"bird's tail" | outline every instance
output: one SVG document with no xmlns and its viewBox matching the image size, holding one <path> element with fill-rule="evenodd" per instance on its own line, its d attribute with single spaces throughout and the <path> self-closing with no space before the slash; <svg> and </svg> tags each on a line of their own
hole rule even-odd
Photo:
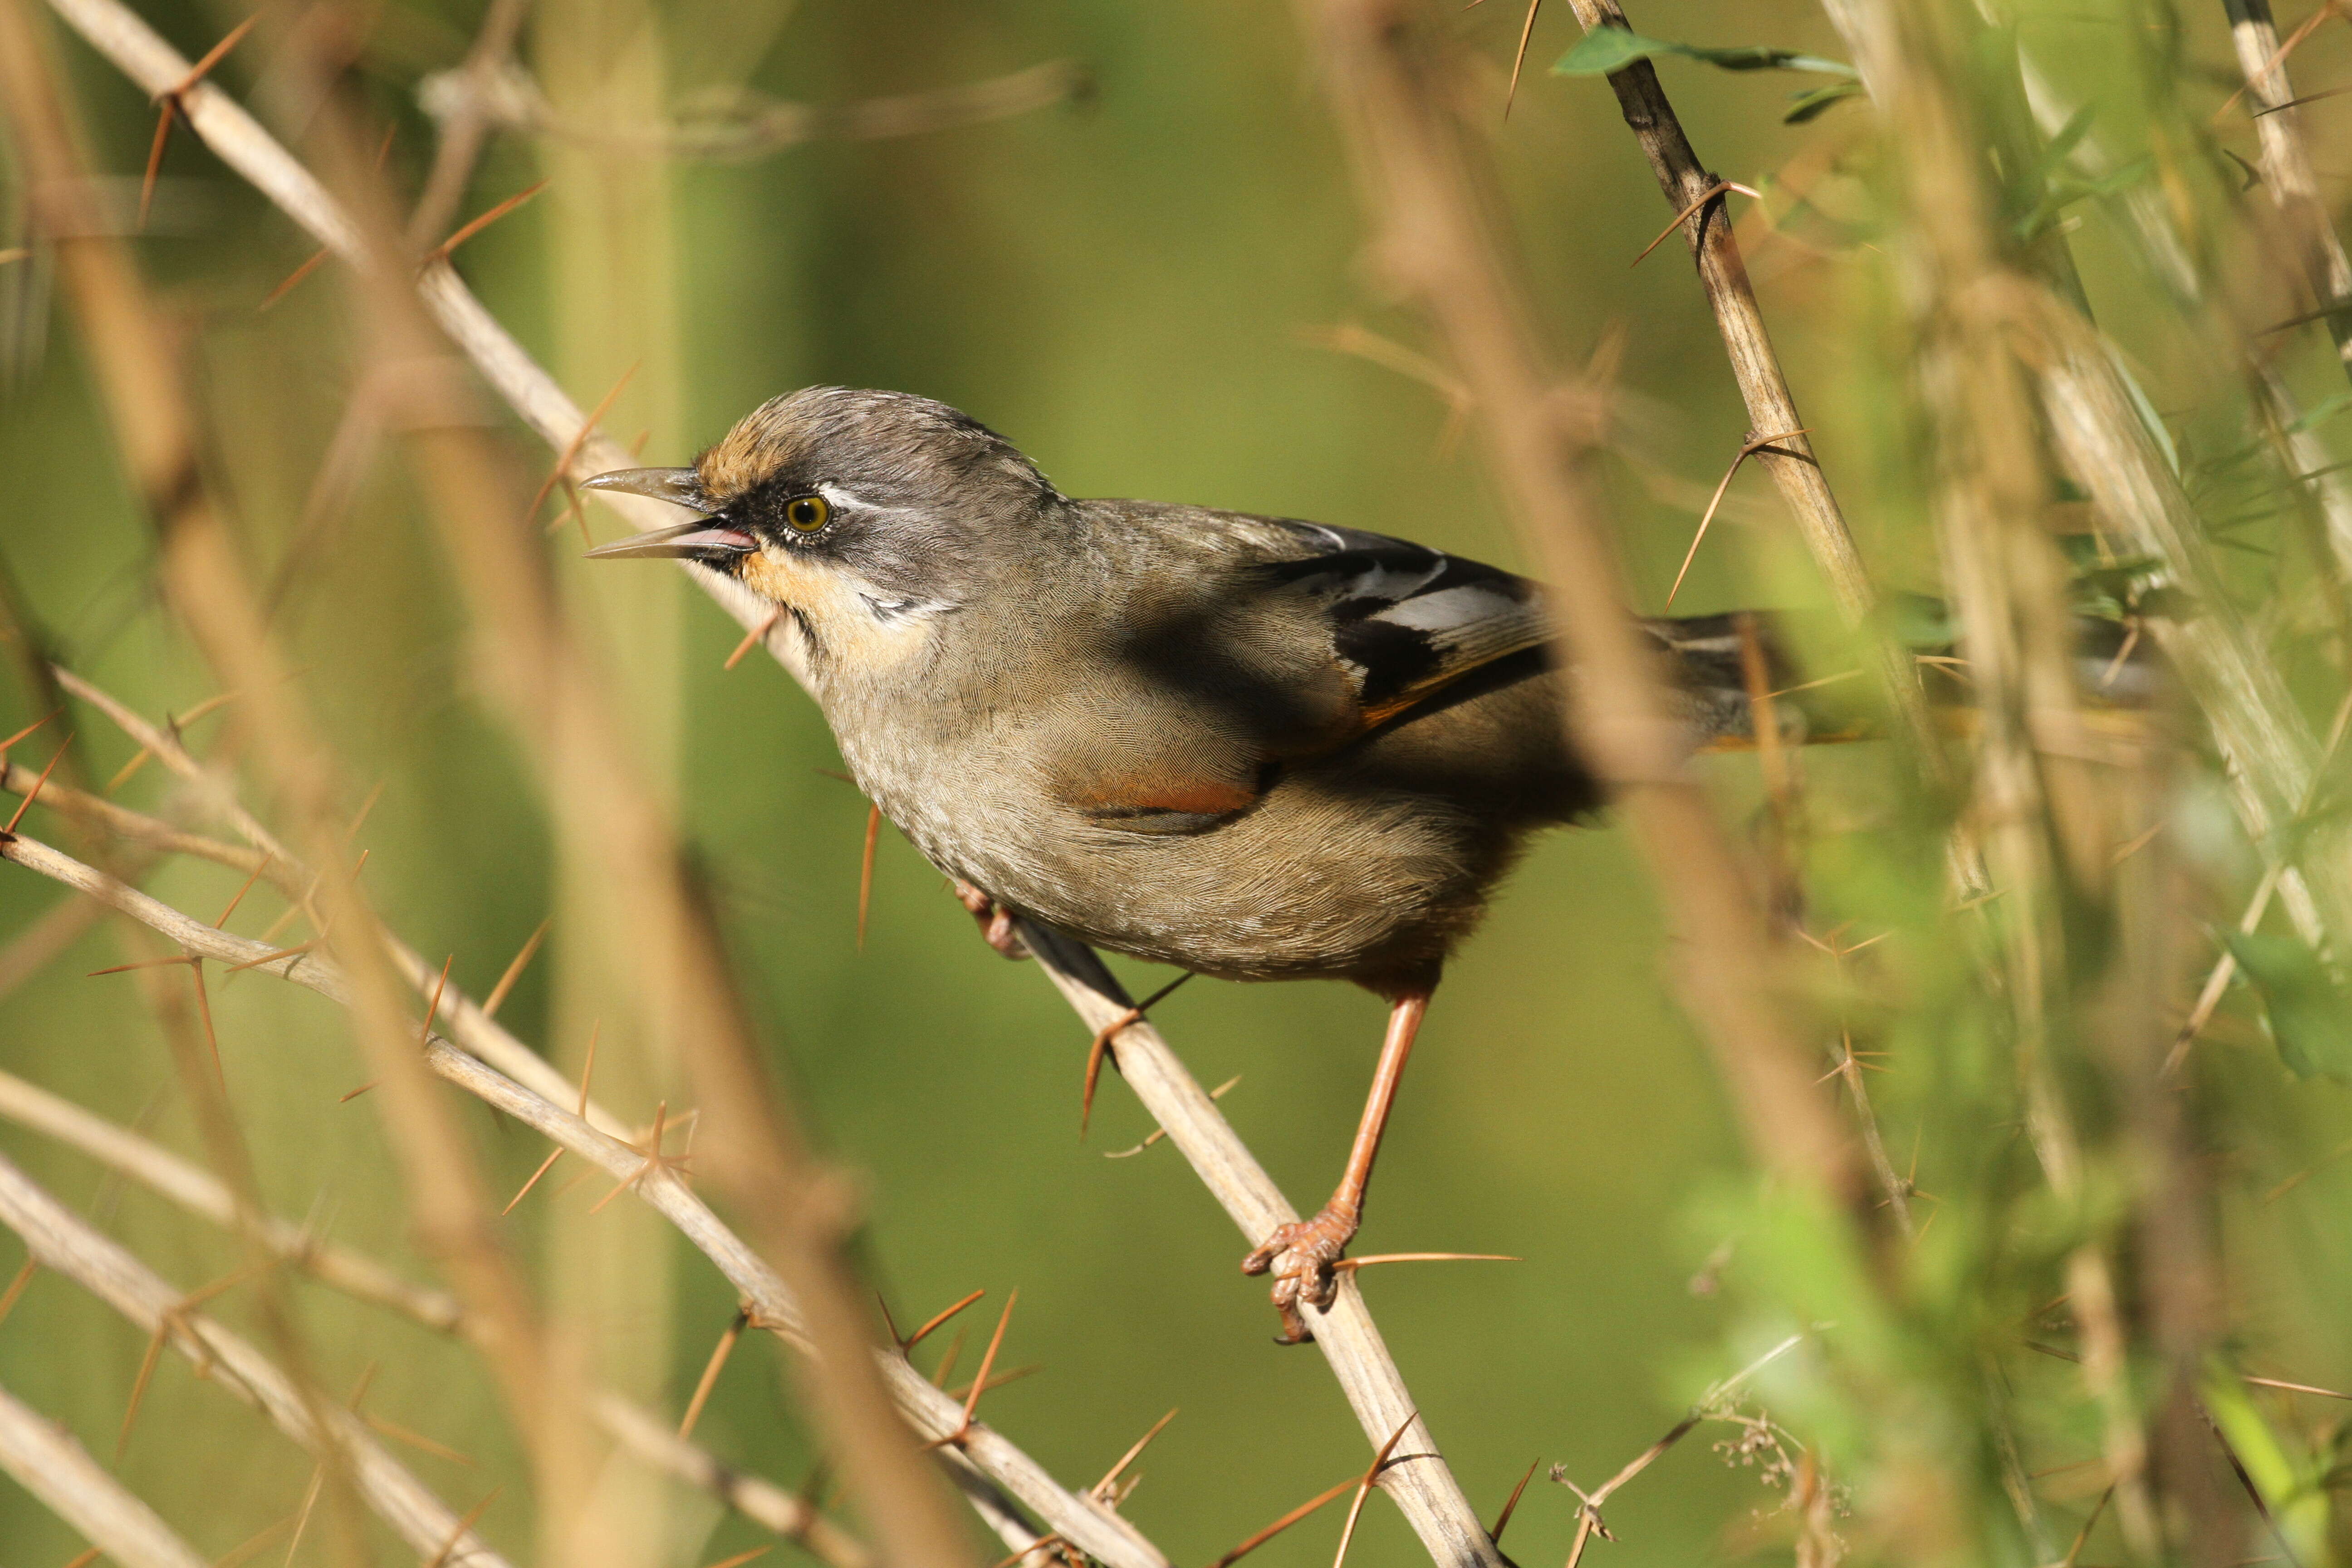
<svg viewBox="0 0 2352 1568">
<path fill-rule="evenodd" d="M 1884 715 L 1873 682 L 1862 668 L 1808 667 L 1799 651 L 1836 647 L 1846 641 L 1830 623 L 1804 612 L 1758 611 L 1645 620 L 1642 623 L 1664 653 L 1695 737 L 1703 749 L 1743 749 L 1759 743 L 1760 707 L 1766 707 L 1782 744 L 1820 743 L 1873 738 L 1884 731 Z M 2084 700 L 2091 706 L 2126 710 L 2144 709 L 2154 700 L 2163 673 L 2151 643 L 2122 621 L 2081 614 L 2075 617 L 2077 676 Z M 1898 606 L 1898 637 L 1916 658 L 1932 707 L 1956 727 L 1967 724 L 1973 700 L 1965 659 L 1957 655 L 1944 608 L 1937 601 L 1914 596 Z"/>
</svg>

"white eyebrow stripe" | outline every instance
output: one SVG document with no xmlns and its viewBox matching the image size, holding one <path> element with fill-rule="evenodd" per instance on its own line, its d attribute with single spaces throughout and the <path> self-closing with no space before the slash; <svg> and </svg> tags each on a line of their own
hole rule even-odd
<svg viewBox="0 0 2352 1568">
<path fill-rule="evenodd" d="M 820 483 L 815 491 L 835 508 L 847 506 L 868 511 L 887 514 L 912 514 L 912 509 L 885 505 L 874 502 L 841 487 L 827 483 Z"/>
</svg>

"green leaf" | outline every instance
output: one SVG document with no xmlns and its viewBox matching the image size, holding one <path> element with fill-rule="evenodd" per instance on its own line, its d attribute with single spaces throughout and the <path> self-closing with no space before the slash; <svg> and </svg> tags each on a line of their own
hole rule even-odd
<svg viewBox="0 0 2352 1568">
<path fill-rule="evenodd" d="M 1809 122 L 1840 101 L 1864 95 L 1865 90 L 1858 80 L 1840 80 L 1794 95 L 1791 105 L 1782 117 L 1783 124 L 1801 124 Z"/>
<path fill-rule="evenodd" d="M 1604 26 L 1589 33 L 1552 67 L 1552 74 L 1569 76 L 1610 75 L 1641 60 L 1670 54 L 1696 59 L 1730 70 L 1791 69 L 1850 78 L 1857 75 L 1851 66 L 1790 49 L 1759 46 L 1710 47 L 1648 38 L 1622 27 Z"/>
<path fill-rule="evenodd" d="M 2231 952 L 2263 998 L 2269 1028 L 2283 1060 L 2300 1078 L 2326 1076 L 2352 1084 L 2352 1000 L 2307 944 L 2296 938 L 2231 931 L 2224 938 Z"/>
<path fill-rule="evenodd" d="M 1552 67 L 1552 74 L 1569 76 L 1606 75 L 1658 54 L 1678 52 L 1677 46 L 1643 37 L 1626 29 L 1604 26 L 1590 32 Z"/>
<path fill-rule="evenodd" d="M 2152 158 L 2143 155 L 2096 179 L 2084 180 L 2065 174 L 2052 180 L 2035 209 L 2017 225 L 2018 238 L 2029 242 L 2042 235 L 2066 207 L 2087 197 L 2113 195 L 2147 178 L 2155 169 Z"/>
<path fill-rule="evenodd" d="M 2289 434 L 2302 434 L 2348 407 L 2352 407 L 2352 394 L 2337 394 L 2321 401 L 2300 416 L 2286 427 Z"/>
<path fill-rule="evenodd" d="M 2075 112 L 2049 142 L 2036 163 L 2035 177 L 2045 179 L 2058 171 L 2074 150 L 2087 134 L 2093 123 L 2095 112 L 2093 106 L 2085 105 Z"/>
<path fill-rule="evenodd" d="M 2325 1559 L 2331 1510 L 2325 1461 L 2298 1443 L 2291 1443 L 2264 1417 L 2242 1382 L 2225 1364 L 2210 1364 L 2199 1385 L 2209 1418 L 2226 1441 L 2244 1479 L 2266 1503 L 2273 1529 L 2298 1563 Z"/>
</svg>

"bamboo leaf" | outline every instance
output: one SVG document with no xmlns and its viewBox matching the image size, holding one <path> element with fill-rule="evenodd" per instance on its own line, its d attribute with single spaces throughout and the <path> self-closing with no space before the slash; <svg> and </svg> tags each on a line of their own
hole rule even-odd
<svg viewBox="0 0 2352 1568">
<path fill-rule="evenodd" d="M 1853 79 L 1856 71 L 1849 65 L 1790 49 L 1761 46 L 1711 47 L 1649 38 L 1622 27 L 1605 26 L 1591 31 L 1552 67 L 1552 74 L 1569 76 L 1610 75 L 1641 60 L 1673 55 L 1700 60 L 1728 70 L 1793 69 Z"/>
<path fill-rule="evenodd" d="M 2322 400 L 2306 410 L 2286 426 L 2288 434 L 2301 434 L 2352 406 L 2352 394 L 2337 394 Z"/>
<path fill-rule="evenodd" d="M 1860 81 L 1848 79 L 1836 81 L 1794 95 L 1790 107 L 1782 115 L 1782 123 L 1793 125 L 1810 122 L 1836 104 L 1848 99 L 1864 96 L 1865 90 Z"/>
<path fill-rule="evenodd" d="M 2324 1076 L 2352 1084 L 2352 999 L 2308 945 L 2296 938 L 2231 931 L 2224 940 L 2263 1000 L 2268 1027 L 2284 1062 L 2300 1078 Z"/>
</svg>

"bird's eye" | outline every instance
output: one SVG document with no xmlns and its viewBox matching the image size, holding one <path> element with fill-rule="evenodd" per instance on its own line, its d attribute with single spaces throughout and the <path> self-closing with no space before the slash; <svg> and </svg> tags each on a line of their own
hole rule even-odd
<svg viewBox="0 0 2352 1568">
<path fill-rule="evenodd" d="M 791 500 L 784 509 L 785 520 L 792 528 L 800 532 L 810 533 L 823 528 L 831 517 L 830 504 L 820 495 L 805 495 Z"/>
</svg>

